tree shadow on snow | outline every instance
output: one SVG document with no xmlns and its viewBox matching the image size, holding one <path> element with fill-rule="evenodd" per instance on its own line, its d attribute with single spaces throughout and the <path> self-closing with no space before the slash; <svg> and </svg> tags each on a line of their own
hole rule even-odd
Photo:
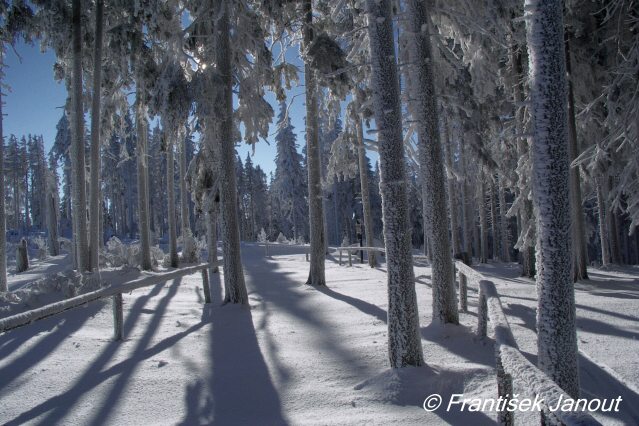
<svg viewBox="0 0 639 426">
<path fill-rule="evenodd" d="M 272 382 L 268 368 L 261 352 L 249 307 L 229 304 L 220 306 L 218 302 L 207 307 L 211 324 L 210 359 L 212 364 L 208 369 L 211 375 L 205 380 L 198 380 L 186 386 L 185 405 L 187 412 L 181 423 L 185 425 L 218 423 L 223 424 L 256 424 L 285 425 L 289 423 L 284 417 L 278 393 Z M 214 300 L 219 301 L 221 297 L 221 286 L 219 273 L 211 277 L 211 292 Z"/>
<path fill-rule="evenodd" d="M 47 333 L 27 351 L 0 369 L 0 381 L 2 385 L 0 397 L 9 384 L 37 365 L 69 337 L 80 329 L 87 321 L 98 313 L 104 306 L 104 302 L 97 302 L 51 318 L 44 319 L 36 323 L 9 332 L 0 337 L 0 360 L 10 356 L 13 352 L 30 340 L 36 338 L 42 333 Z"/>
<path fill-rule="evenodd" d="M 96 400 L 96 405 L 100 407 L 98 412 L 102 417 L 95 416 L 91 424 L 102 424 L 106 422 L 122 393 L 126 388 L 127 381 L 136 369 L 140 362 L 164 350 L 189 333 L 194 331 L 194 327 L 170 338 L 147 350 L 147 345 L 157 330 L 167 305 L 177 291 L 179 280 L 175 280 L 167 293 L 161 300 L 158 307 L 155 311 L 148 327 L 140 338 L 136 338 L 134 355 L 106 370 L 103 370 L 119 349 L 123 343 L 114 341 L 109 342 L 99 355 L 72 386 L 67 390 L 45 401 L 21 414 L 6 424 L 21 424 L 35 419 L 46 414 L 45 418 L 38 424 L 44 425 L 57 424 L 65 417 L 73 406 L 88 392 L 97 387 L 113 376 L 120 376 L 106 399 L 101 403 Z M 131 331 L 137 319 L 141 316 L 143 308 L 150 299 L 158 295 L 166 284 L 162 283 L 154 286 L 148 294 L 137 298 L 129 310 L 123 325 L 123 329 L 125 336 Z"/>
</svg>

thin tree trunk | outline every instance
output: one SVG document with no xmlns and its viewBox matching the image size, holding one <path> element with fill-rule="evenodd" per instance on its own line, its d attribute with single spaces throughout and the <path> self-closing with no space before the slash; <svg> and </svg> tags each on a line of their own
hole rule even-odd
<svg viewBox="0 0 639 426">
<path fill-rule="evenodd" d="M 90 207 L 89 205 L 90 218 L 89 223 L 91 228 L 89 248 L 90 250 L 90 269 L 95 271 L 99 268 L 100 222 L 100 212 L 101 208 L 100 199 L 100 173 L 101 169 L 100 160 L 100 125 L 101 81 L 103 25 L 103 0 L 96 0 L 96 21 L 94 54 L 93 75 L 93 91 L 91 121 L 91 158 Z"/>
<path fill-rule="evenodd" d="M 515 106 L 516 122 L 515 120 L 517 143 L 517 155 L 520 162 L 526 161 L 528 150 L 527 140 L 520 136 L 523 132 L 524 122 L 524 115 L 523 108 L 517 107 L 522 104 L 525 98 L 523 84 L 525 77 L 523 73 L 522 54 L 513 42 L 510 49 L 511 53 L 511 59 L 514 68 L 513 85 L 513 98 Z M 528 244 L 521 248 L 522 264 L 522 276 L 531 278 L 535 277 L 535 252 L 534 247 Z M 519 210 L 520 227 L 520 232 L 527 232 L 534 214 L 531 201 L 525 198 L 523 209 Z M 518 179 L 528 179 L 524 174 L 520 174 Z M 526 182 L 520 187 L 525 185 L 529 182 Z M 517 189 L 521 192 L 521 187 Z"/>
<path fill-rule="evenodd" d="M 382 205 L 387 263 L 388 295 L 388 343 L 390 366 L 394 368 L 409 366 L 419 366 L 424 364 L 421 340 L 419 332 L 419 319 L 415 288 L 408 209 L 403 141 L 399 84 L 395 54 L 390 0 L 366 0 L 366 7 L 369 18 L 367 30 L 369 35 L 372 73 L 373 102 L 378 135 L 380 170 L 380 190 L 383 201 Z"/>
<path fill-rule="evenodd" d="M 462 190 L 462 232 L 464 243 L 464 250 L 467 254 L 467 258 L 472 262 L 473 253 L 472 250 L 472 241 L 471 218 L 469 200 L 468 185 L 467 181 L 468 177 L 468 172 L 465 159 L 464 148 L 460 139 L 459 149 L 460 163 L 463 174 L 463 181 L 461 182 Z"/>
<path fill-rule="evenodd" d="M 137 150 L 136 154 L 138 194 L 138 223 L 140 238 L 140 266 L 142 270 L 152 270 L 152 263 L 150 253 L 149 195 L 148 180 L 148 127 L 146 113 L 145 86 L 143 67 L 140 59 L 134 59 L 136 78 L 136 112 Z M 142 31 L 141 26 L 135 30 L 133 55 L 141 54 L 143 46 Z"/>
<path fill-rule="evenodd" d="M 602 266 L 605 267 L 609 266 L 611 261 L 610 256 L 610 252 L 608 243 L 609 239 L 607 212 L 603 187 L 602 182 L 603 177 L 596 177 L 596 190 L 598 210 L 600 243 L 602 256 Z"/>
<path fill-rule="evenodd" d="M 175 200 L 175 182 L 174 171 L 175 167 L 174 152 L 174 140 L 166 140 L 166 165 L 167 187 L 168 226 L 169 230 L 169 251 L 170 267 L 178 267 L 177 236 L 177 232 Z M 165 129 L 165 136 L 172 139 L 172 135 L 167 135 L 167 129 Z"/>
<path fill-rule="evenodd" d="M 356 121 L 358 145 L 358 156 L 360 180 L 364 221 L 365 234 L 366 238 L 366 244 L 369 248 L 374 246 L 373 235 L 373 225 L 371 208 L 370 203 L 370 192 L 368 177 L 368 170 L 366 162 L 366 158 L 365 147 L 363 139 L 363 132 L 361 118 Z M 373 268 L 377 266 L 376 253 L 373 251 L 368 251 L 368 260 L 369 266 Z"/>
<path fill-rule="evenodd" d="M 485 176 L 482 166 L 479 176 L 480 183 L 479 188 L 478 199 L 480 223 L 480 263 L 487 263 L 488 251 L 488 234 L 487 213 L 486 209 Z"/>
<path fill-rule="evenodd" d="M 533 198 L 538 213 L 537 224 L 537 280 L 538 308 L 537 312 L 538 360 L 539 367 L 543 371 L 573 398 L 579 398 L 579 380 L 578 355 L 575 320 L 576 314 L 574 288 L 572 277 L 571 216 L 570 202 L 566 195 L 569 191 L 569 157 L 567 136 L 567 92 L 565 60 L 563 9 L 563 0 L 526 0 L 524 7 L 528 18 L 526 22 L 530 64 L 531 104 L 533 148 L 533 160 L 532 164 L 534 185 Z"/>
<path fill-rule="evenodd" d="M 415 102 L 415 119 L 418 123 L 420 173 L 422 190 L 425 202 L 424 219 L 431 221 L 425 226 L 431 246 L 432 270 L 433 320 L 445 323 L 459 323 L 456 299 L 450 238 L 448 232 L 450 225 L 447 209 L 446 190 L 441 141 L 440 136 L 436 93 L 434 84 L 433 61 L 429 30 L 431 25 L 426 3 L 419 0 L 407 0 L 407 7 L 409 35 L 412 41 L 411 60 L 414 64 L 413 70 L 417 100 Z"/>
<path fill-rule="evenodd" d="M 490 203 L 491 225 L 492 242 L 491 253 L 491 257 L 494 261 L 499 258 L 499 250 L 500 242 L 498 222 L 497 215 L 497 201 L 498 195 L 495 186 L 495 181 L 496 175 L 492 175 L 490 181 Z"/>
<path fill-rule="evenodd" d="M 4 147 L 3 121 L 2 104 L 2 93 L 0 89 L 0 292 L 8 292 L 7 275 L 6 236 L 5 192 Z M 4 69 L 4 43 L 0 41 L 0 70 Z"/>
<path fill-rule="evenodd" d="M 325 238 L 321 181 L 321 167 L 318 135 L 317 84 L 313 70 L 307 62 L 305 68 L 306 116 L 306 132 L 309 202 L 310 248 L 310 269 L 307 284 L 315 286 L 326 286 L 325 273 Z M 303 45 L 306 50 L 314 40 L 314 32 L 312 18 L 312 0 L 305 0 L 303 4 L 304 21 L 303 34 Z"/>
<path fill-rule="evenodd" d="M 448 171 L 447 176 L 447 187 L 450 217 L 451 227 L 451 238 L 453 257 L 456 258 L 460 254 L 461 250 L 458 222 L 458 207 L 455 195 L 456 190 L 455 187 L 455 177 L 452 159 L 453 155 L 450 131 L 445 137 L 446 147 L 446 166 Z"/>
<path fill-rule="evenodd" d="M 570 196 L 572 219 L 573 261 L 573 280 L 576 282 L 582 279 L 588 279 L 587 269 L 588 261 L 586 241 L 586 233 L 584 221 L 580 183 L 580 175 L 578 167 L 570 167 Z M 579 156 L 579 150 L 577 137 L 575 113 L 575 105 L 572 78 L 571 56 L 570 51 L 570 36 L 566 31 L 565 36 L 565 41 L 566 69 L 568 77 L 568 123 L 569 149 L 570 161 L 572 162 Z"/>
<path fill-rule="evenodd" d="M 248 298 L 242 266 L 237 204 L 237 191 L 235 167 L 232 91 L 233 78 L 231 61 L 232 55 L 230 41 L 229 7 L 227 2 L 216 2 L 216 22 L 217 42 L 215 55 L 219 74 L 222 83 L 220 92 L 220 111 L 221 115 L 218 120 L 218 131 L 220 147 L 219 175 L 220 179 L 220 195 L 222 207 L 222 228 L 225 296 L 224 303 L 248 304 Z"/>
<path fill-rule="evenodd" d="M 58 239 L 58 210 L 57 195 L 53 192 L 56 188 L 56 185 L 53 185 L 51 181 L 55 179 L 52 171 L 47 170 L 46 195 L 45 193 L 47 219 L 46 219 L 48 238 L 49 252 L 51 256 L 56 256 L 60 254 L 60 249 Z M 1 139 L 1 133 L 0 135 L 0 141 Z"/>
<path fill-rule="evenodd" d="M 504 182 L 503 181 L 503 176 L 499 175 L 498 187 L 499 195 L 498 193 L 499 199 L 500 221 L 501 253 L 500 255 L 502 262 L 510 262 L 510 245 L 508 231 L 508 219 L 506 216 L 508 210 L 506 207 Z"/>
<path fill-rule="evenodd" d="M 209 205 L 206 219 L 208 252 L 209 252 L 208 259 L 210 265 L 209 274 L 218 273 L 217 240 L 217 204 L 213 199 L 209 200 Z"/>
<path fill-rule="evenodd" d="M 72 97 L 73 111 L 72 115 L 73 125 L 71 153 L 72 167 L 73 207 L 73 219 L 76 224 L 73 235 L 77 261 L 77 269 L 82 272 L 90 270 L 90 261 L 87 230 L 86 200 L 85 159 L 84 132 L 84 113 L 82 97 L 82 50 L 81 27 L 81 0 L 73 0 L 72 6 L 73 36 L 73 84 Z"/>
</svg>

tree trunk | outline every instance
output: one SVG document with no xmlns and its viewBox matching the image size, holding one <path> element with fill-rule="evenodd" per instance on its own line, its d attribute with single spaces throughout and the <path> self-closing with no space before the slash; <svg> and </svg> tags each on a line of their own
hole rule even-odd
<svg viewBox="0 0 639 426">
<path fill-rule="evenodd" d="M 564 38 L 563 0 L 525 0 L 526 20 L 530 64 L 531 104 L 533 149 L 532 163 L 534 187 L 533 198 L 538 213 L 537 224 L 537 278 L 538 308 L 537 312 L 538 360 L 539 367 L 566 392 L 575 399 L 579 396 L 579 369 L 575 319 L 576 315 L 574 289 L 572 277 L 571 216 L 570 203 L 566 195 L 569 191 L 569 159 L 567 135 L 567 93 Z"/>
<path fill-rule="evenodd" d="M 134 59 L 136 78 L 136 112 L 137 148 L 136 156 L 137 170 L 138 198 L 138 225 L 140 237 L 140 266 L 142 270 L 152 270 L 152 263 L 150 253 L 149 195 L 148 180 L 148 161 L 147 157 L 148 149 L 148 129 L 145 94 L 145 87 L 143 65 L 140 59 Z M 136 29 L 134 37 L 134 44 L 133 55 L 140 55 L 143 49 L 142 27 Z"/>
<path fill-rule="evenodd" d="M 51 184 L 50 180 L 54 180 L 53 171 L 47 171 L 47 178 L 45 199 L 46 201 L 46 221 L 48 238 L 49 252 L 51 256 L 56 256 L 60 254 L 60 248 L 58 240 L 58 210 L 57 195 L 52 190 L 56 190 L 56 185 Z"/>
<path fill-rule="evenodd" d="M 29 260 L 28 255 L 27 242 L 25 238 L 22 238 L 16 250 L 16 273 L 26 272 L 29 268 Z"/>
<path fill-rule="evenodd" d="M 506 216 L 508 210 L 506 207 L 504 182 L 503 181 L 503 176 L 499 175 L 498 187 L 499 195 L 498 193 L 499 199 L 500 221 L 501 253 L 500 255 L 502 262 L 510 262 L 510 245 L 508 231 L 508 219 Z"/>
<path fill-rule="evenodd" d="M 485 190 L 485 177 L 482 166 L 480 170 L 479 179 L 480 181 L 478 197 L 478 202 L 480 222 L 480 263 L 487 263 L 488 249 L 488 233 Z"/>
<path fill-rule="evenodd" d="M 168 226 L 169 234 L 169 251 L 170 267 L 178 267 L 177 236 L 177 232 L 175 200 L 175 179 L 174 175 L 175 171 L 174 150 L 174 141 L 170 140 L 166 140 L 166 165 L 167 187 Z M 172 139 L 173 135 L 168 135 L 167 129 L 165 129 L 165 136 Z"/>
<path fill-rule="evenodd" d="M 184 260 L 189 263 L 197 262 L 195 255 L 196 253 L 195 242 L 191 228 L 190 221 L 189 200 L 186 181 L 187 166 L 186 161 L 186 139 L 180 130 L 176 135 L 178 139 L 176 143 L 180 144 L 179 161 L 180 206 L 181 210 L 181 230 L 183 242 L 182 253 Z"/>
<path fill-rule="evenodd" d="M 236 172 L 235 174 L 234 135 L 232 92 L 233 77 L 231 61 L 232 55 L 230 43 L 230 31 L 228 6 L 227 2 L 216 2 L 216 20 L 217 42 L 215 55 L 219 74 L 222 84 L 220 89 L 220 116 L 218 120 L 218 131 L 220 147 L 219 175 L 220 183 L 220 195 L 222 211 L 222 229 L 225 296 L 224 303 L 248 304 L 248 298 L 242 266 L 240 242 L 240 233 L 238 221 Z"/>
<path fill-rule="evenodd" d="M 388 278 L 388 343 L 390 366 L 394 368 L 409 366 L 419 366 L 424 364 L 419 327 L 419 320 L 411 248 L 411 241 L 407 201 L 407 184 L 405 169 L 399 84 L 395 54 L 390 0 L 366 0 L 366 7 L 369 18 L 368 32 L 370 43 L 372 74 L 373 101 L 376 125 L 379 131 L 378 140 L 380 163 L 380 193 L 381 191 Z"/>
<path fill-rule="evenodd" d="M 89 224 L 91 229 L 89 246 L 90 252 L 90 269 L 94 271 L 98 270 L 99 266 L 100 226 L 100 212 L 101 208 L 100 197 L 100 173 L 101 169 L 100 160 L 100 121 L 101 115 L 100 111 L 101 95 L 102 44 L 103 34 L 103 0 L 96 0 L 96 20 L 93 74 L 93 92 L 91 118 L 91 149 L 90 204 L 89 208 L 90 216 Z"/>
<path fill-rule="evenodd" d="M 373 248 L 374 244 L 373 223 L 370 202 L 370 192 L 368 177 L 368 170 L 366 162 L 366 158 L 365 147 L 363 139 L 363 132 L 361 118 L 356 121 L 358 145 L 358 158 L 363 210 L 366 241 L 366 245 Z M 368 251 L 368 260 L 369 266 L 373 268 L 377 266 L 376 253 L 373 251 Z"/>
<path fill-rule="evenodd" d="M 450 133 L 448 133 L 445 138 L 446 148 L 446 166 L 448 171 L 447 176 L 447 187 L 451 227 L 451 238 L 453 257 L 454 259 L 460 254 L 461 250 L 458 222 L 458 210 L 457 201 L 455 195 L 456 191 L 455 184 L 455 178 L 453 164 L 452 160 L 453 156 L 451 137 Z"/>
<path fill-rule="evenodd" d="M 209 272 L 211 274 L 218 272 L 217 241 L 217 203 L 212 199 L 210 199 L 208 209 L 206 221 L 207 230 L 208 260 L 210 265 Z"/>
<path fill-rule="evenodd" d="M 4 147 L 3 120 L 2 105 L 2 93 L 0 89 L 0 292 L 8 292 L 7 275 L 6 238 L 5 192 Z M 4 43 L 0 41 L 0 69 L 4 67 Z"/>
<path fill-rule="evenodd" d="M 496 260 L 500 257 L 499 254 L 500 239 L 499 234 L 500 234 L 498 225 L 497 212 L 497 201 L 498 195 L 495 186 L 495 180 L 497 175 L 492 175 L 490 181 L 490 203 L 491 225 L 492 242 L 491 251 L 491 259 Z"/>
<path fill-rule="evenodd" d="M 580 183 L 580 175 L 578 167 L 570 167 L 570 196 L 572 220 L 573 256 L 573 278 L 574 282 L 588 278 L 587 269 L 588 261 L 586 241 L 586 233 L 584 221 Z M 579 156 L 579 150 L 577 136 L 575 113 L 575 105 L 572 78 L 571 56 L 569 47 L 570 37 L 568 33 L 565 33 L 565 41 L 566 68 L 568 79 L 568 123 L 569 149 L 570 161 L 572 162 Z"/>
<path fill-rule="evenodd" d="M 409 35 L 412 42 L 411 56 L 416 94 L 415 109 L 415 119 L 418 123 L 420 175 L 425 208 L 425 219 L 431 222 L 425 226 L 431 246 L 432 269 L 433 319 L 444 323 L 458 323 L 458 312 L 454 282 L 451 246 L 448 232 L 450 225 L 447 209 L 446 190 L 439 126 L 436 91 L 434 86 L 433 59 L 430 38 L 431 21 L 425 3 L 419 0 L 407 0 L 407 11 Z"/>
<path fill-rule="evenodd" d="M 81 0 L 73 0 L 72 14 L 73 28 L 73 84 L 72 97 L 73 111 L 72 115 L 73 121 L 72 143 L 71 148 L 73 201 L 73 219 L 75 223 L 74 237 L 77 262 L 77 269 L 82 272 L 90 270 L 90 262 L 87 231 L 85 162 L 84 127 L 84 113 L 82 97 L 82 50 L 81 27 Z"/>
<path fill-rule="evenodd" d="M 596 190 L 598 210 L 600 243 L 602 256 L 602 266 L 605 267 L 609 266 L 611 261 L 610 256 L 610 252 L 608 243 L 609 239 L 607 212 L 604 193 L 603 185 L 602 183 L 603 177 L 596 177 Z"/>
<path fill-rule="evenodd" d="M 325 238 L 321 181 L 321 167 L 318 134 L 317 85 L 313 69 L 306 62 L 305 67 L 306 115 L 306 132 L 309 202 L 310 248 L 310 269 L 307 284 L 315 286 L 325 286 Z M 304 21 L 303 34 L 303 43 L 304 49 L 308 49 L 314 38 L 314 32 L 312 18 L 312 0 L 305 0 L 303 4 Z"/>
<path fill-rule="evenodd" d="M 521 84 L 525 79 L 523 69 L 521 49 L 512 41 L 510 49 L 511 59 L 514 70 L 512 78 L 513 80 L 513 99 L 515 106 L 515 130 L 517 141 L 518 171 L 521 169 L 522 164 L 528 156 L 528 147 L 527 140 L 520 136 L 523 132 L 524 124 L 524 115 L 523 108 L 518 107 L 524 102 L 524 89 Z M 521 249 L 522 263 L 522 276 L 530 278 L 534 278 L 536 273 L 535 268 L 535 251 L 533 246 L 529 244 L 525 244 Z M 524 207 L 519 211 L 520 227 L 520 232 L 528 232 L 529 227 L 534 214 L 531 201 L 524 198 Z M 518 185 L 519 192 L 518 196 L 521 196 L 521 189 L 527 185 L 528 173 L 518 173 L 520 179 L 525 181 Z"/>
</svg>

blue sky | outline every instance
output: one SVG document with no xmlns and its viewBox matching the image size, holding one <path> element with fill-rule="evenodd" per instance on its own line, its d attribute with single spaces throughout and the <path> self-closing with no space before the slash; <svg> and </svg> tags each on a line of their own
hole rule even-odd
<svg viewBox="0 0 639 426">
<path fill-rule="evenodd" d="M 7 49 L 5 61 L 5 83 L 11 90 L 4 90 L 4 114 L 3 127 L 5 138 L 14 133 L 17 137 L 28 134 L 43 135 L 47 152 L 55 139 L 56 125 L 60 118 L 67 96 L 67 91 L 63 84 L 55 82 L 53 75 L 53 66 L 56 56 L 50 51 L 42 53 L 38 43 L 32 46 L 19 42 L 15 49 L 20 57 L 11 48 Z M 275 123 L 272 123 L 268 143 L 261 141 L 256 145 L 252 161 L 262 167 L 267 174 L 274 170 L 274 158 L 276 150 L 274 137 Z M 293 100 L 290 115 L 298 137 L 300 148 L 304 142 L 304 96 L 298 96 Z M 251 146 L 243 144 L 238 147 L 238 152 L 243 160 L 253 151 Z M 268 94 L 268 99 L 274 109 L 276 118 L 279 109 L 272 94 Z M 302 87 L 292 89 L 291 95 L 304 91 Z"/>
<path fill-rule="evenodd" d="M 43 136 L 46 150 L 50 149 L 55 138 L 57 124 L 62 114 L 67 95 L 67 91 L 63 84 L 55 82 L 53 75 L 54 54 L 50 50 L 42 53 L 39 44 L 29 45 L 19 42 L 15 49 L 21 58 L 11 48 L 7 49 L 5 60 L 5 83 L 10 89 L 4 89 L 4 111 L 3 129 L 5 138 L 12 134 L 19 137 L 30 133 Z M 272 122 L 270 127 L 269 136 L 266 142 L 262 140 L 256 144 L 254 152 L 251 146 L 244 144 L 238 146 L 237 151 L 244 161 L 248 152 L 253 154 L 253 164 L 259 164 L 267 174 L 275 170 L 274 159 L 276 151 L 274 136 L 276 122 Z M 304 96 L 294 96 L 304 92 L 304 86 L 293 88 L 288 94 L 287 102 L 293 102 L 289 112 L 296 133 L 299 150 L 305 143 L 305 126 L 304 117 L 305 113 Z M 287 52 L 287 60 L 301 66 L 298 49 L 294 48 Z M 273 107 L 276 120 L 279 109 L 273 94 L 269 93 L 267 99 Z M 367 152 L 373 163 L 377 158 L 376 153 Z M 303 72 L 298 76 L 303 83 Z"/>
</svg>

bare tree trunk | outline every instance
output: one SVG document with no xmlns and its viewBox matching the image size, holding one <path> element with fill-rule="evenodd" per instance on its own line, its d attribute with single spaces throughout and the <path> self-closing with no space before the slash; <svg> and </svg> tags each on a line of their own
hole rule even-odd
<svg viewBox="0 0 639 426">
<path fill-rule="evenodd" d="M 310 248 L 310 269 L 307 284 L 318 286 L 325 286 L 325 239 L 321 179 L 321 169 L 318 134 L 317 85 L 313 70 L 307 62 L 305 66 L 306 116 L 306 132 L 309 202 Z M 306 50 L 314 40 L 314 32 L 312 18 L 312 0 L 305 0 L 303 4 L 304 21 L 303 34 L 303 45 Z"/>
<path fill-rule="evenodd" d="M 179 160 L 180 163 L 179 168 L 181 219 L 181 230 L 183 243 L 182 252 L 183 259 L 188 263 L 197 262 L 196 255 L 196 243 L 193 237 L 193 233 L 191 229 L 190 218 L 189 199 L 187 190 L 186 179 L 187 168 L 186 159 L 186 138 L 179 129 L 176 133 L 177 139 L 176 143 L 180 145 Z"/>
<path fill-rule="evenodd" d="M 573 280 L 576 282 L 582 279 L 588 279 L 587 269 L 588 261 L 586 241 L 586 233 L 584 220 L 580 182 L 580 175 L 578 167 L 571 167 L 570 172 L 570 195 L 572 218 L 573 260 Z M 565 41 L 566 68 L 568 77 L 568 119 L 569 153 L 571 162 L 575 160 L 579 155 L 579 151 L 576 127 L 574 99 L 570 47 L 570 35 L 566 32 Z"/>
<path fill-rule="evenodd" d="M 609 239 L 608 225 L 607 212 L 604 193 L 603 185 L 602 183 L 603 177 L 596 177 L 596 190 L 598 210 L 600 243 L 602 256 L 602 266 L 606 267 L 610 265 L 611 261 L 610 256 L 610 252 L 608 243 Z"/>
<path fill-rule="evenodd" d="M 451 238 L 453 257 L 456 258 L 462 250 L 461 249 L 458 222 L 458 207 L 455 195 L 455 178 L 452 159 L 453 157 L 451 138 L 450 131 L 445 135 L 446 151 L 445 155 L 446 161 L 446 166 L 448 171 L 447 176 L 447 187 L 449 207 L 451 227 Z"/>
<path fill-rule="evenodd" d="M 356 121 L 358 145 L 358 158 L 362 200 L 364 219 L 364 224 L 366 240 L 366 245 L 370 247 L 374 246 L 373 235 L 373 225 L 370 201 L 370 197 L 368 175 L 368 171 L 366 161 L 365 147 L 363 139 L 363 132 L 361 118 Z M 373 268 L 377 266 L 376 253 L 373 251 L 368 251 L 368 260 L 369 266 Z"/>
<path fill-rule="evenodd" d="M 73 0 L 72 6 L 73 36 L 73 83 L 72 98 L 73 110 L 72 114 L 73 126 L 71 150 L 73 199 L 73 219 L 76 225 L 74 231 L 75 249 L 78 263 L 76 268 L 81 272 L 91 270 L 87 232 L 86 201 L 85 159 L 84 132 L 84 113 L 82 97 L 82 51 L 81 28 L 81 0 Z"/>
<path fill-rule="evenodd" d="M 8 292 L 7 275 L 6 238 L 5 189 L 4 151 L 3 117 L 2 108 L 2 93 L 0 89 L 0 292 Z M 4 69 L 4 43 L 0 41 L 0 70 Z"/>
<path fill-rule="evenodd" d="M 479 176 L 480 182 L 478 196 L 478 202 L 480 222 L 480 263 L 487 263 L 488 243 L 488 233 L 485 190 L 485 176 L 482 166 Z"/>
<path fill-rule="evenodd" d="M 534 184 L 533 199 L 538 212 L 537 223 L 537 278 L 538 308 L 537 312 L 538 366 L 567 393 L 574 398 L 578 398 L 580 390 L 579 383 L 578 355 L 575 318 L 576 314 L 574 288 L 572 277 L 571 213 L 570 202 L 566 195 L 569 191 L 570 165 L 567 136 L 567 93 L 563 11 L 564 2 L 560 0 L 525 0 L 526 18 L 530 65 L 531 103 L 533 150 L 532 172 Z"/>
<path fill-rule="evenodd" d="M 209 272 L 211 274 L 219 272 L 218 266 L 217 247 L 217 204 L 212 198 L 209 203 L 206 221 L 207 230 L 208 260 L 210 265 Z"/>
<path fill-rule="evenodd" d="M 166 140 L 166 165 L 167 187 L 168 226 L 169 236 L 169 251 L 170 267 L 178 267 L 177 239 L 175 197 L 175 183 L 174 170 L 175 166 L 174 155 L 174 140 Z M 168 135 L 168 129 L 165 129 L 165 133 L 166 137 L 172 139 L 174 134 Z"/>
<path fill-rule="evenodd" d="M 90 218 L 89 222 L 91 230 L 89 247 L 90 251 L 90 269 L 95 271 L 99 269 L 100 222 L 100 212 L 101 208 L 100 197 L 100 173 L 101 169 L 100 160 L 100 125 L 101 81 L 103 25 L 103 0 L 96 0 L 96 22 L 94 56 L 92 112 L 91 113 L 91 156 L 90 207 L 89 205 Z"/>
<path fill-rule="evenodd" d="M 412 259 L 409 219 L 407 205 L 407 184 L 405 169 L 399 85 L 395 55 L 391 8 L 391 0 L 366 0 L 366 7 L 369 19 L 367 30 L 369 35 L 372 72 L 373 103 L 378 134 L 380 165 L 380 190 L 383 200 L 382 204 L 385 242 L 387 258 L 388 300 L 388 344 L 390 365 L 393 369 L 408 366 L 420 366 L 424 364 L 422 347 L 419 331 L 419 320 Z"/>
<path fill-rule="evenodd" d="M 415 102 L 415 119 L 418 123 L 420 175 L 425 208 L 425 219 L 430 221 L 426 228 L 431 246 L 432 268 L 433 320 L 445 323 L 459 323 L 454 282 L 451 246 L 448 232 L 450 225 L 447 209 L 446 186 L 438 117 L 437 96 L 434 85 L 433 58 L 429 31 L 431 24 L 426 3 L 419 0 L 408 0 L 406 4 L 407 8 L 409 35 L 412 43 L 411 56 L 417 100 Z"/>
<path fill-rule="evenodd" d="M 152 263 L 150 253 L 149 195 L 148 180 L 148 126 L 146 112 L 145 87 L 143 65 L 140 59 L 132 58 L 135 65 L 136 81 L 136 112 L 137 150 L 136 154 L 137 166 L 138 200 L 138 223 L 140 238 L 140 266 L 142 270 L 152 270 Z M 141 54 L 143 45 L 142 34 L 142 27 L 135 29 L 133 56 Z"/>
<path fill-rule="evenodd" d="M 217 17 L 217 31 L 216 61 L 222 85 L 220 92 L 220 116 L 218 120 L 219 149 L 220 157 L 220 192 L 222 215 L 222 229 L 225 296 L 224 303 L 247 304 L 248 298 L 242 265 L 237 205 L 237 190 L 235 168 L 234 141 L 233 134 L 234 129 L 233 122 L 232 86 L 233 82 L 231 59 L 232 55 L 230 43 L 229 6 L 227 2 L 216 2 L 215 16 Z"/>
<path fill-rule="evenodd" d="M 501 252 L 500 257 L 503 262 L 510 262 L 510 245 L 508 231 L 508 219 L 506 216 L 507 211 L 505 197 L 505 190 L 503 180 L 503 176 L 499 174 L 498 188 L 499 194 L 500 226 L 501 248 Z"/>
<path fill-rule="evenodd" d="M 57 256 L 60 252 L 60 248 L 58 240 L 58 211 L 57 194 L 53 192 L 56 190 L 54 171 L 46 170 L 47 178 L 45 199 L 46 201 L 46 219 L 48 238 L 49 254 L 52 256 Z M 1 139 L 1 133 L 0 135 L 0 141 Z"/>
<path fill-rule="evenodd" d="M 498 198 L 497 192 L 495 187 L 495 183 L 496 175 L 492 175 L 490 178 L 490 203 L 491 225 L 492 242 L 491 253 L 491 258 L 496 261 L 499 257 L 499 248 L 500 242 L 498 222 L 497 215 L 497 203 L 496 199 Z"/>
</svg>

